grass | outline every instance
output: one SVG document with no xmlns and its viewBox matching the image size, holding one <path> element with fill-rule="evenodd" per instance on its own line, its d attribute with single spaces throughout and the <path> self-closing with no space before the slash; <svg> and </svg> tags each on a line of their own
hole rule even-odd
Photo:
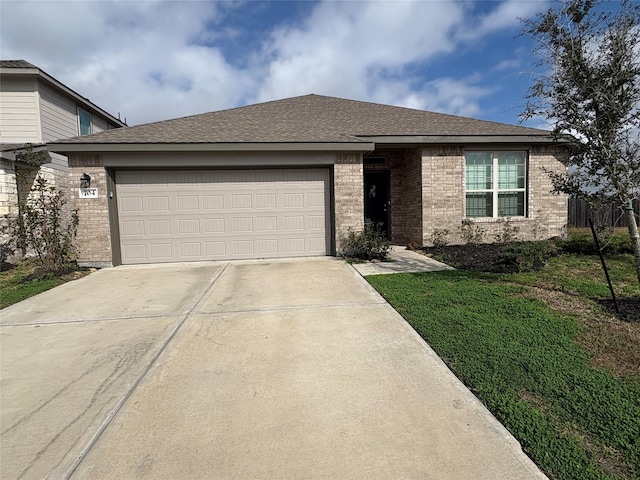
<svg viewBox="0 0 640 480">
<path fill-rule="evenodd" d="M 629 360 L 617 353 L 616 340 L 633 338 L 623 349 L 638 351 L 638 329 L 626 329 L 637 325 L 625 325 L 601 311 L 596 303 L 579 295 L 595 298 L 609 294 L 596 258 L 573 255 L 555 258 L 542 272 L 510 275 L 450 271 L 421 274 L 403 274 L 370 276 L 366 279 L 377 289 L 436 351 L 457 375 L 486 405 L 520 442 L 527 454 L 553 479 L 640 479 L 640 367 L 633 357 Z M 640 295 L 640 289 L 634 280 L 633 265 L 627 269 L 628 258 L 610 258 L 612 273 L 628 295 Z M 622 367 L 606 357 L 593 361 L 602 354 L 601 335 L 609 335 L 609 352 Z"/>
<path fill-rule="evenodd" d="M 18 302 L 67 282 L 70 278 L 66 275 L 55 276 L 51 275 L 38 278 L 36 264 L 31 260 L 24 260 L 14 268 L 0 273 L 0 308 L 4 308 Z"/>
<path fill-rule="evenodd" d="M 507 277 L 510 281 L 579 295 L 594 299 L 610 297 L 610 294 L 598 255 L 589 255 L 567 254 L 550 259 L 549 264 L 544 270 L 543 276 L 538 272 L 522 273 Z M 635 273 L 633 258 L 630 254 L 608 255 L 605 260 L 617 295 L 623 297 L 640 296 L 640 289 Z"/>
</svg>

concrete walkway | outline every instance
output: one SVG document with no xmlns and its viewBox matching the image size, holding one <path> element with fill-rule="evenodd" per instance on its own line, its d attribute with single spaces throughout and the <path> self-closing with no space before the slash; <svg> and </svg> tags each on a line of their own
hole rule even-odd
<svg viewBox="0 0 640 480">
<path fill-rule="evenodd" d="M 455 377 L 404 320 L 349 266 L 340 260 L 321 258 L 313 259 L 113 268 L 103 270 L 3 310 L 0 314 L 0 434 L 0 477 L 4 479 L 68 478 L 79 479 L 269 479 L 273 478 L 344 479 L 545 479 L 514 439 Z"/>
<path fill-rule="evenodd" d="M 405 246 L 392 245 L 387 262 L 380 262 L 356 263 L 352 266 L 363 276 L 369 275 L 403 273 L 416 273 L 437 271 L 444 270 L 452 270 L 454 268 L 412 250 L 407 250 Z"/>
</svg>

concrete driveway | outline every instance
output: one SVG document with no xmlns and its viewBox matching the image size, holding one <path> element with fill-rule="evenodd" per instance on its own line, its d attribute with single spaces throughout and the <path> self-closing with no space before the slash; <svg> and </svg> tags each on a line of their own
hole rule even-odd
<svg viewBox="0 0 640 480">
<path fill-rule="evenodd" d="M 261 478 L 366 479 L 525 479 L 546 478 L 521 451 L 518 444 L 454 376 L 404 320 L 353 269 L 337 259 L 315 259 L 124 267 L 103 270 L 3 310 L 0 314 L 0 478 L 7 479 L 69 478 L 80 479 L 188 478 L 193 479 L 256 479 Z"/>
</svg>

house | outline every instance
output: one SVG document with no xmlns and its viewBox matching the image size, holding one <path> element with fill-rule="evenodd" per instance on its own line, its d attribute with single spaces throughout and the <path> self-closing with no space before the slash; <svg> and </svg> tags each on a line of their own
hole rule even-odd
<svg viewBox="0 0 640 480">
<path fill-rule="evenodd" d="M 0 215 L 17 215 L 19 199 L 24 199 L 28 195 L 36 173 L 44 175 L 51 184 L 66 190 L 68 186 L 68 174 L 67 157 L 48 151 L 45 144 L 54 140 L 96 133 L 125 126 L 124 122 L 114 117 L 37 67 L 23 60 L 0 60 Z M 22 162 L 19 153 L 23 151 L 26 144 L 32 144 L 34 151 L 45 152 L 45 163 L 38 167 Z M 16 172 L 21 180 L 16 182 Z"/>
<path fill-rule="evenodd" d="M 508 216 L 520 229 L 520 238 L 560 235 L 567 221 L 567 199 L 551 193 L 552 183 L 543 169 L 564 173 L 565 148 L 551 141 L 546 131 L 418 110 L 315 95 L 308 95 L 99 133 L 51 143 L 49 149 L 69 156 L 72 199 L 80 215 L 78 239 L 81 264 L 97 266 L 182 261 L 333 255 L 340 252 L 349 231 L 361 231 L 366 223 L 381 224 L 394 244 L 429 244 L 434 232 L 448 229 L 450 243 L 461 243 L 459 228 L 463 219 L 470 218 L 487 230 L 489 239 L 502 228 L 501 217 Z M 81 176 L 90 177 L 90 197 L 80 187 Z"/>
</svg>

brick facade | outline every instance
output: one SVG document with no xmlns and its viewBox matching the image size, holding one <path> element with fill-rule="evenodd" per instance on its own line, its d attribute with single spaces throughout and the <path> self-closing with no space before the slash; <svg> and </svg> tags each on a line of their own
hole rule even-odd
<svg viewBox="0 0 640 480">
<path fill-rule="evenodd" d="M 422 148 L 422 200 L 424 213 L 422 227 L 422 245 L 430 244 L 431 237 L 435 229 L 447 229 L 451 233 L 456 232 L 458 226 L 464 217 L 464 156 L 462 147 L 456 146 L 434 146 Z"/>
<path fill-rule="evenodd" d="M 546 228 L 542 232 L 544 238 L 566 235 L 566 231 L 568 219 L 568 196 L 552 193 L 553 185 L 548 174 L 544 172 L 542 168 L 561 174 L 567 173 L 564 163 L 568 154 L 565 149 L 555 146 L 538 146 L 532 148 L 530 155 L 528 200 L 530 220 Z M 529 238 L 532 238 L 532 225 L 529 225 Z"/>
<path fill-rule="evenodd" d="M 465 160 L 463 147 L 428 147 L 423 149 L 422 163 L 423 167 L 423 201 L 424 205 L 423 244 L 430 245 L 433 232 L 437 229 L 445 229 L 449 230 L 448 241 L 453 244 L 463 243 L 460 233 L 460 225 L 464 218 L 465 200 L 465 179 L 464 172 Z M 564 235 L 567 221 L 567 196 L 551 194 L 552 184 L 550 179 L 542 167 L 558 172 L 564 172 L 565 168 L 561 161 L 565 154 L 562 148 L 555 146 L 534 146 L 529 150 L 527 196 L 527 217 L 512 219 L 511 224 L 519 228 L 518 239 L 529 240 Z M 486 231 L 485 241 L 489 243 L 494 242 L 496 234 L 502 231 L 502 225 L 498 219 L 475 219 L 476 223 Z"/>
<path fill-rule="evenodd" d="M 465 167 L 464 146 L 426 146 L 422 147 L 375 150 L 372 155 L 386 157 L 383 165 L 363 165 L 363 156 L 357 152 L 336 154 L 333 182 L 335 208 L 334 227 L 336 253 L 340 254 L 349 231 L 359 232 L 364 228 L 364 170 L 388 170 L 390 174 L 390 214 L 392 242 L 396 244 L 430 245 L 434 229 L 445 229 L 449 230 L 448 241 L 453 244 L 461 243 L 460 226 L 464 218 L 465 198 Z M 107 175 L 100 156 L 78 154 L 69 156 L 69 199 L 71 208 L 77 209 L 80 217 L 77 240 L 80 265 L 107 266 L 112 264 L 112 256 Z M 512 224 L 520 228 L 518 239 L 546 238 L 563 234 L 566 228 L 567 214 L 567 200 L 565 196 L 551 194 L 552 184 L 542 167 L 564 173 L 565 168 L 561 161 L 565 154 L 560 147 L 534 147 L 529 149 L 527 197 L 527 218 L 512 219 Z M 80 198 L 78 192 L 80 177 L 84 172 L 91 176 L 91 186 L 99 189 L 99 198 Z M 487 232 L 486 241 L 491 242 L 503 226 L 495 219 L 476 219 Z"/>
<path fill-rule="evenodd" d="M 363 230 L 364 224 L 363 169 L 362 155 L 358 153 L 337 154 L 334 169 L 335 220 L 335 237 L 336 253 L 339 254 L 343 247 L 349 231 L 359 232 Z"/>
<path fill-rule="evenodd" d="M 69 158 L 69 196 L 71 207 L 78 210 L 79 222 L 76 243 L 79 251 L 78 256 L 78 264 L 85 266 L 94 266 L 103 267 L 112 265 L 112 256 L 107 181 L 107 175 L 99 155 L 82 154 L 76 155 L 71 154 Z M 84 172 L 91 176 L 91 187 L 98 189 L 98 198 L 80 198 L 78 191 L 81 177 Z"/>
</svg>

